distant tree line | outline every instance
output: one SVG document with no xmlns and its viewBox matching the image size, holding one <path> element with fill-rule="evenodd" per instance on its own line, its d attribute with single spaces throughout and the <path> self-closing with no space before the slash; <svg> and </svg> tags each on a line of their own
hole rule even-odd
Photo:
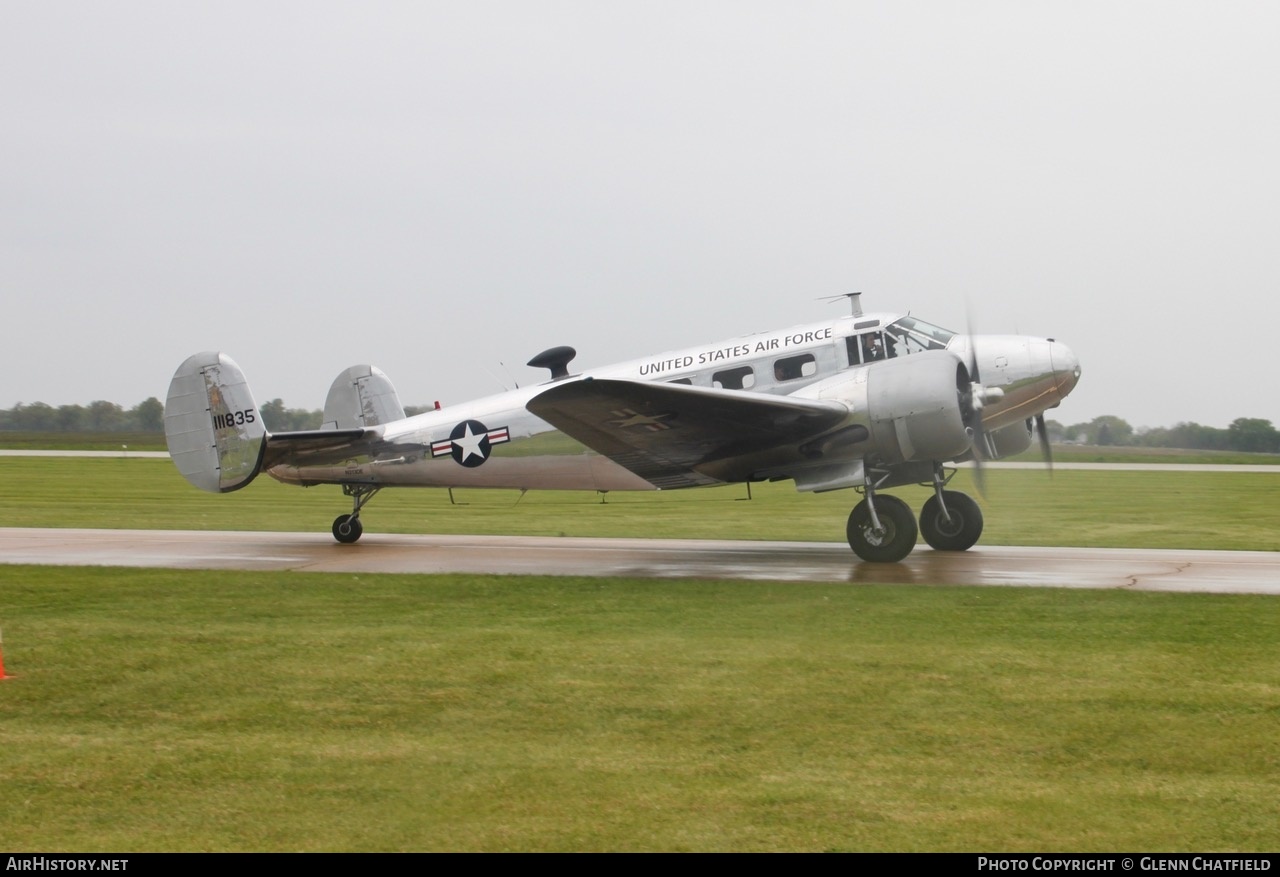
<svg viewBox="0 0 1280 877">
<path fill-rule="evenodd" d="M 1088 422 L 1064 426 L 1054 421 L 1047 421 L 1046 427 L 1052 441 L 1107 446 L 1126 446 L 1265 453 L 1280 453 L 1280 433 L 1269 420 L 1254 418 L 1238 418 L 1225 428 L 1217 428 L 1186 421 L 1171 427 L 1147 428 L 1136 430 L 1124 420 L 1107 414 Z"/>
<path fill-rule="evenodd" d="M 281 399 L 277 398 L 262 405 L 260 409 L 267 429 L 271 432 L 280 432 L 318 429 L 322 426 L 323 414 L 322 410 L 291 409 L 286 407 Z M 405 406 L 406 416 L 412 416 L 431 409 L 424 406 Z"/>
<path fill-rule="evenodd" d="M 21 403 L 8 410 L 0 410 L 0 430 L 32 432 L 163 432 L 163 404 L 154 396 L 128 410 L 115 403 L 104 401 L 93 401 L 88 406 L 76 405 L 63 405 L 56 408 L 41 402 L 27 404 Z"/>
<path fill-rule="evenodd" d="M 323 414 L 322 410 L 288 409 L 280 398 L 275 398 L 261 405 L 260 409 L 266 429 L 271 432 L 281 432 L 319 429 L 322 424 Z"/>
<path fill-rule="evenodd" d="M 0 431 L 67 433 L 89 432 L 94 433 L 163 433 L 164 406 L 158 399 L 152 397 L 127 410 L 118 404 L 104 401 L 93 401 L 88 406 L 74 405 L 51 406 L 42 402 L 20 403 L 7 410 L 0 409 Z M 323 411 L 286 407 L 281 399 L 275 398 L 260 407 L 265 427 L 272 432 L 298 431 L 321 428 Z M 408 406 L 405 412 L 410 415 L 429 410 L 425 407 Z"/>
<path fill-rule="evenodd" d="M 1280 433 L 1268 419 L 1238 418 L 1225 428 L 1217 428 L 1186 421 L 1171 427 L 1135 429 L 1122 418 L 1106 414 L 1090 421 L 1065 426 L 1053 419 L 1045 422 L 1051 441 L 1107 446 L 1131 446 L 1243 452 L 1280 453 Z M 107 401 L 95 401 L 86 405 L 63 405 L 56 408 L 41 402 L 19 404 L 8 410 L 0 410 L 0 431 L 68 433 L 138 432 L 163 433 L 163 404 L 154 396 L 129 409 Z M 322 425 L 323 411 L 288 407 L 277 397 L 261 405 L 261 413 L 267 429 L 272 432 L 318 429 Z M 406 406 L 406 414 L 411 416 L 431 409 L 425 406 Z"/>
</svg>

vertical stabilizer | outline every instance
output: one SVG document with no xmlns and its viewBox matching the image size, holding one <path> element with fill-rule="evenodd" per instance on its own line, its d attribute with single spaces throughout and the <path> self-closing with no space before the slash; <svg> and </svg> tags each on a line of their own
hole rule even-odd
<svg viewBox="0 0 1280 877">
<path fill-rule="evenodd" d="M 323 429 L 345 429 L 378 426 L 404 419 L 405 414 L 396 392 L 388 377 L 379 369 L 370 365 L 356 365 L 347 369 L 334 380 L 327 397 L 323 417 Z"/>
<path fill-rule="evenodd" d="M 233 360 L 218 352 L 203 352 L 190 357 L 179 367 L 170 384 L 165 407 L 165 432 L 170 455 L 182 475 L 197 488 L 212 492 L 228 492 L 246 486 L 258 473 L 265 444 L 266 432 L 261 416 L 242 372 Z"/>
</svg>

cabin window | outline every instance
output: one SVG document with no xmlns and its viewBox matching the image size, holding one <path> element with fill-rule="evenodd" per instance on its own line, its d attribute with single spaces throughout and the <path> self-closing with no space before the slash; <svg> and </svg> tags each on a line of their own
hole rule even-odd
<svg viewBox="0 0 1280 877">
<path fill-rule="evenodd" d="M 811 354 L 804 354 L 777 360 L 774 365 L 775 379 L 780 382 L 789 381 L 812 376 L 817 373 L 817 364 L 815 356 Z"/>
<path fill-rule="evenodd" d="M 756 382 L 753 370 L 749 365 L 730 369 L 714 373 L 712 377 L 712 383 L 713 387 L 736 390 L 752 388 Z"/>
<path fill-rule="evenodd" d="M 849 336 L 845 338 L 848 357 L 848 362 L 851 366 L 861 364 L 860 350 L 857 336 Z"/>
</svg>

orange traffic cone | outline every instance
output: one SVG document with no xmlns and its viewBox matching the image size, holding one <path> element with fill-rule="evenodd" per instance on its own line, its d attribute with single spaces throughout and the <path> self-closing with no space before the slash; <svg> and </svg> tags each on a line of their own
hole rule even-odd
<svg viewBox="0 0 1280 877">
<path fill-rule="evenodd" d="M 3 656 L 3 645 L 2 632 L 0 632 L 0 681 L 9 678 L 14 678 L 14 677 L 6 674 L 4 669 Z"/>
</svg>

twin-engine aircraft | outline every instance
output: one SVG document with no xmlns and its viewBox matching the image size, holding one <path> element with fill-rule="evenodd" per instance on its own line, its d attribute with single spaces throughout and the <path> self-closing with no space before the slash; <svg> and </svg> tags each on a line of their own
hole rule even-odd
<svg viewBox="0 0 1280 877">
<path fill-rule="evenodd" d="M 164 413 L 169 454 L 187 481 L 208 492 L 228 492 L 244 487 L 260 472 L 295 485 L 338 484 L 352 501 L 352 511 L 336 518 L 331 529 L 338 542 L 354 543 L 364 531 L 360 512 L 382 487 L 403 486 L 594 490 L 663 490 L 725 483 L 792 480 L 800 492 L 852 488 L 864 496 L 848 516 L 847 542 L 864 561 L 897 562 L 911 553 L 920 532 L 933 549 L 960 551 L 974 546 L 984 528 L 981 510 L 972 497 L 945 488 L 956 471 L 950 463 L 996 459 L 1028 449 L 1036 425 L 1047 456 L 1043 412 L 1060 404 L 1080 379 L 1080 363 L 1068 347 L 1051 339 L 1016 336 L 965 336 L 901 314 L 863 313 L 855 293 L 850 316 L 666 353 L 572 375 L 568 369 L 576 351 L 568 347 L 550 348 L 528 363 L 551 372 L 547 382 L 407 417 L 386 374 L 367 364 L 345 370 L 330 387 L 320 430 L 269 434 L 240 368 L 222 352 L 198 353 L 182 363 L 171 381 Z M 935 488 L 917 520 L 906 503 L 884 490 L 918 482 Z"/>
</svg>

